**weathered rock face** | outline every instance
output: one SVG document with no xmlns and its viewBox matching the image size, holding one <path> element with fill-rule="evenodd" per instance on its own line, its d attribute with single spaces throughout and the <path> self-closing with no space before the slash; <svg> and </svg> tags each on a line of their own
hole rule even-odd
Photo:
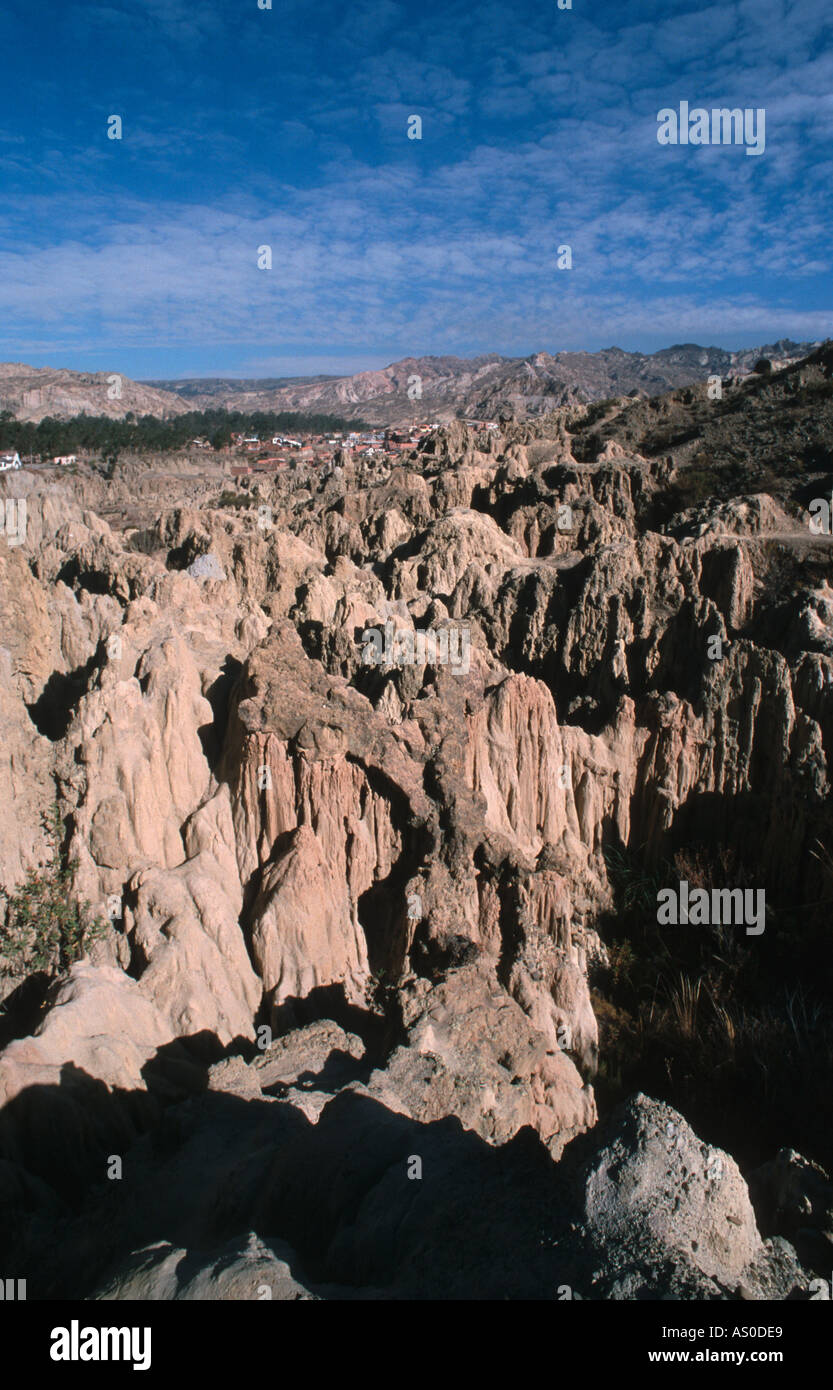
<svg viewBox="0 0 833 1390">
<path fill-rule="evenodd" d="M 187 860 L 173 870 L 139 869 L 127 885 L 130 905 L 125 908 L 125 929 L 134 958 L 146 962 L 139 981 L 141 990 L 170 1019 L 173 1036 L 189 1036 L 207 1029 L 223 1044 L 254 1036 L 253 1021 L 261 999 L 261 985 L 249 959 L 239 923 L 242 901 L 233 848 L 233 830 L 227 788 L 223 788 L 188 820 L 184 833 Z"/>
<path fill-rule="evenodd" d="M 593 1136 L 593 1152 L 585 1161 L 579 1149 L 571 1157 L 571 1174 L 591 1261 L 605 1252 L 613 1255 L 602 1278 L 596 1276 L 597 1296 L 628 1297 L 645 1293 L 645 1269 L 655 1262 L 660 1270 L 666 1261 L 703 1290 L 682 1296 L 709 1297 L 708 1286 L 743 1299 L 784 1298 L 789 1291 L 807 1289 L 806 1276 L 787 1242 L 761 1239 L 747 1188 L 734 1161 L 725 1152 L 700 1142 L 677 1111 L 639 1094 L 618 1108 Z"/>
<path fill-rule="evenodd" d="M 7 1177 L 0 1190 L 7 1238 L 12 1245 L 21 1232 L 24 1213 L 32 1210 L 31 1196 L 21 1207 L 20 1196 L 35 1186 L 34 1209 L 43 1203 L 54 1213 L 83 1193 L 90 1181 L 104 1176 L 107 1154 L 123 1152 L 140 1130 L 157 1117 L 158 1107 L 146 1092 L 147 1067 L 174 1039 L 170 1026 L 133 980 L 118 969 L 79 962 L 52 995 L 48 1012 L 33 1036 L 11 1042 L 0 1058 L 0 1151 Z"/>
<path fill-rule="evenodd" d="M 384 1071 L 374 1073 L 368 1086 L 371 1095 L 376 1085 L 401 1097 L 411 1116 L 425 1123 L 455 1113 L 466 1126 L 493 1143 L 505 1142 L 526 1126 L 533 1128 L 557 1157 L 567 1141 L 596 1121 L 595 1104 L 591 1086 L 584 1084 L 576 1068 L 546 1027 L 540 1030 L 502 990 L 495 976 L 476 964 L 456 970 L 450 978 L 432 990 L 424 980 L 404 989 L 403 1018 L 407 1028 L 407 1042 L 392 1054 Z"/>
<path fill-rule="evenodd" d="M 292 1272 L 293 1252 L 273 1242 L 266 1244 L 252 1232 L 246 1239 L 233 1241 L 218 1251 L 204 1255 L 197 1264 L 191 1251 L 162 1244 L 137 1252 L 129 1265 L 97 1294 L 100 1300 L 208 1301 L 273 1299 L 279 1301 L 305 1301 L 317 1297 L 294 1279 Z"/>
<path fill-rule="evenodd" d="M 351 994 L 360 991 L 362 977 L 368 974 L 367 947 L 361 927 L 352 919 L 346 886 L 332 871 L 320 841 L 306 824 L 290 832 L 281 858 L 267 866 L 262 876 L 260 893 L 253 909 L 252 945 L 254 961 L 268 997 L 277 1005 L 295 997 L 303 998 L 316 988 L 336 983 L 349 983 Z"/>
<path fill-rule="evenodd" d="M 698 1141 L 686 1123 L 671 1109 L 639 1095 L 625 1107 L 611 1135 L 600 1134 L 601 1149 L 594 1155 L 583 1177 L 586 1220 L 594 1239 L 602 1247 L 615 1239 L 634 1238 L 643 1230 L 651 1239 L 679 1253 L 709 1277 L 731 1286 L 761 1253 L 761 1242 L 748 1192 L 735 1163 L 728 1156 Z"/>
<path fill-rule="evenodd" d="M 210 773 L 198 735 L 199 727 L 212 724 L 212 708 L 202 694 L 200 675 L 184 641 L 175 636 L 159 636 L 156 643 L 139 658 L 133 675 L 120 680 L 117 672 L 102 688 L 85 697 L 78 715 L 80 756 L 75 756 L 85 782 L 85 796 L 77 811 L 75 834 L 78 855 L 89 865 L 89 874 L 82 879 L 84 889 L 106 892 L 121 886 L 123 865 L 143 862 L 168 868 L 180 864 L 185 856 L 179 826 L 208 793 Z"/>
<path fill-rule="evenodd" d="M 56 991 L 49 1011 L 34 1036 L 11 1043 L 3 1052 L 1 1084 L 4 1105 L 24 1093 L 29 1086 L 57 1084 L 62 1066 L 69 1065 L 105 1082 L 108 1086 L 128 1090 L 142 1087 L 141 1066 L 174 1036 L 170 1027 L 133 981 L 119 969 L 79 962 Z"/>
<path fill-rule="evenodd" d="M 304 653 L 292 626 L 283 624 L 268 647 L 259 649 L 247 663 L 230 722 L 224 770 L 232 786 L 239 871 L 244 885 L 259 885 L 251 914 L 253 955 L 271 1001 L 278 1003 L 322 985 L 350 980 L 356 989 L 369 970 L 367 928 L 374 957 L 402 959 L 404 948 L 404 882 L 416 864 L 417 824 L 430 821 L 429 803 L 422 789 L 422 759 L 416 761 L 412 744 L 422 742 L 415 729 L 408 735 L 392 729 L 363 696 L 343 682 L 329 678 Z M 369 895 L 374 905 L 364 926 L 361 905 Z M 383 930 L 399 913 L 399 929 Z"/>
<path fill-rule="evenodd" d="M 41 821 L 49 806 L 53 755 L 51 744 L 34 726 L 26 706 L 34 705 L 49 678 L 58 653 L 54 649 L 57 637 L 50 622 L 46 592 L 33 576 L 20 547 L 9 547 L 5 539 L 0 550 L 0 712 L 4 734 L 0 748 L 0 804 L 7 809 L 0 838 L 4 886 L 14 887 L 24 879 L 28 870 L 47 854 Z"/>
<path fill-rule="evenodd" d="M 826 1172 L 791 1149 L 781 1149 L 774 1158 L 750 1175 L 749 1183 L 750 1193 L 761 1228 L 770 1233 L 785 1237 L 793 1244 L 801 1256 L 820 1268 L 827 1267 L 833 1247 L 833 1186 Z"/>
<path fill-rule="evenodd" d="M 544 846 L 566 845 L 578 861 L 586 855 L 600 857 L 603 827 L 614 824 L 623 841 L 627 842 L 630 799 L 627 772 L 615 755 L 630 743 L 632 768 L 635 764 L 633 741 L 636 737 L 632 706 L 623 704 L 619 726 L 605 738 L 592 739 L 576 728 L 559 729 L 552 695 L 543 683 L 518 674 L 495 686 L 470 722 L 466 782 L 486 800 L 486 826 L 513 840 L 521 852 L 534 861 Z"/>
<path fill-rule="evenodd" d="M 41 818 L 56 800 L 75 889 L 110 925 L 32 1015 L 33 982 L 8 973 L 2 990 L 15 1002 L 0 1063 L 0 1203 L 35 1185 L 38 1202 L 64 1202 L 67 1142 L 36 1158 L 37 1136 L 55 1104 L 82 1157 L 68 1163 L 83 1202 L 108 1153 L 133 1143 L 144 1125 L 187 1125 L 181 1097 L 207 1090 L 193 1146 L 176 1164 L 178 1184 L 216 1119 L 213 1183 L 246 1158 L 222 1107 L 247 1114 L 240 1145 L 287 1127 L 264 1197 L 200 1231 L 201 1271 L 180 1268 L 188 1235 L 125 1227 L 116 1272 L 92 1260 L 102 1297 L 238 1297 L 268 1270 L 287 1298 L 330 1287 L 419 1289 L 414 1225 L 394 1226 L 417 1189 L 402 1172 L 424 1138 L 445 1173 L 471 1160 L 496 1187 L 530 1163 L 541 1201 L 560 1206 L 548 1184 L 598 1121 L 592 1081 L 601 1056 L 589 971 L 609 958 L 600 933 L 615 904 L 608 854 L 638 848 L 655 864 L 686 843 L 730 844 L 765 884 L 819 898 L 826 892 L 829 766 L 833 745 L 833 594 L 816 550 L 787 595 L 777 587 L 796 523 L 786 504 L 754 490 L 719 503 L 673 507 L 672 462 L 639 456 L 632 439 L 576 434 L 566 411 L 540 427 L 517 424 L 474 437 L 460 423 L 427 441 L 405 467 L 261 482 L 241 511 L 218 505 L 220 486 L 188 479 L 162 499 L 138 470 L 134 489 L 82 475 L 50 487 L 24 478 L 32 524 L 20 546 L 0 541 L 0 707 L 6 719 L 0 786 L 13 810 L 0 838 L 0 878 L 8 898 L 51 851 Z M 602 1265 L 610 1248 L 610 1297 L 636 1297 L 644 1271 L 626 1266 L 637 1227 L 653 1278 L 688 1298 L 791 1285 L 800 1278 L 788 1251 L 762 1243 L 738 1168 L 699 1142 L 681 1120 L 641 1097 L 598 1141 L 570 1210 Z M 303 1238 L 278 1184 L 308 1164 L 327 1198 L 297 1272 L 293 1260 Z M 342 1116 L 373 1155 L 352 1175 L 333 1154 Z M 397 660 L 367 661 L 367 629 L 404 634 Z M 416 637 L 465 632 L 467 661 L 454 663 Z M 517 1260 L 510 1287 L 531 1291 L 554 1270 Z M 439 1250 L 446 1198 L 417 1203 Z M 470 1275 L 478 1288 L 492 1287 L 481 1230 L 484 1254 Z M 442 1252 L 438 1288 L 462 1289 Z"/>
</svg>

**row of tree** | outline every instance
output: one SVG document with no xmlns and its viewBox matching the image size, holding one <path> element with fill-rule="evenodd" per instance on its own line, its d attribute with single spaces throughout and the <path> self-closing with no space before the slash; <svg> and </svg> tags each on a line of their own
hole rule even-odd
<svg viewBox="0 0 833 1390">
<path fill-rule="evenodd" d="M 290 412 L 253 412 L 217 410 L 193 411 L 167 420 L 148 415 L 137 418 L 131 411 L 122 419 L 81 414 L 66 421 L 47 417 L 37 423 L 17 421 L 9 410 L 0 411 L 0 452 L 17 451 L 23 456 L 49 457 L 90 451 L 112 459 L 125 452 L 148 453 L 166 452 L 184 448 L 195 438 L 207 439 L 216 450 L 228 446 L 233 433 L 242 433 L 268 438 L 277 433 L 295 435 L 304 433 L 325 434 L 370 428 L 364 421 L 347 421 L 334 415 Z"/>
</svg>

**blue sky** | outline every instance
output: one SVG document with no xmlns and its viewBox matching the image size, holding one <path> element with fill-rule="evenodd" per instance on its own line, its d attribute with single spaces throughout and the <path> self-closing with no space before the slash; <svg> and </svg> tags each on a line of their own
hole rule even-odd
<svg viewBox="0 0 833 1390">
<path fill-rule="evenodd" d="M 813 340 L 833 334 L 833 20 L 826 1 L 573 0 L 572 10 L 559 10 L 555 0 L 317 0 L 275 0 L 268 11 L 247 0 L 6 0 L 0 16 L 0 49 L 6 57 L 0 135 L 0 360 L 123 372 L 137 378 L 197 375 L 284 375 L 352 371 L 419 354 L 527 353 L 611 346 L 648 351 L 684 340 L 735 348 L 788 336 Z M 693 105 L 765 108 L 766 152 L 753 158 L 738 146 L 662 147 L 657 143 L 657 112 L 685 100 Z M 107 120 L 116 113 L 124 120 L 122 141 L 107 140 Z M 557 270 L 557 247 L 571 245 L 573 269 Z M 423 140 L 407 139 L 408 116 L 422 117 Z M 272 246 L 273 269 L 257 269 L 260 245 Z"/>
</svg>

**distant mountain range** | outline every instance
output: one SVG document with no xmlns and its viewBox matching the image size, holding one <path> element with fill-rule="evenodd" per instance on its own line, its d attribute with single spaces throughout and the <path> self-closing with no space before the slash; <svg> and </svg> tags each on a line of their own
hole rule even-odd
<svg viewBox="0 0 833 1390">
<path fill-rule="evenodd" d="M 783 341 L 735 353 L 691 344 L 677 345 L 652 354 L 630 353 L 614 347 L 595 352 L 538 353 L 519 359 L 490 354 L 467 359 L 451 356 L 408 358 L 376 371 L 366 371 L 349 376 L 262 380 L 201 379 L 186 381 L 153 381 L 144 384 L 173 393 L 194 408 L 280 409 L 358 415 L 377 425 L 426 419 L 444 422 L 461 416 L 494 419 L 502 408 L 520 417 L 541 414 L 560 406 L 631 394 L 649 397 L 718 374 L 724 377 L 748 373 L 762 356 L 782 366 L 805 355 L 817 344 Z"/>
<path fill-rule="evenodd" d="M 782 339 L 775 343 L 736 352 L 690 344 L 675 345 L 651 354 L 627 352 L 615 347 L 595 352 L 539 353 L 516 359 L 495 354 L 464 358 L 450 356 L 407 358 L 379 370 L 350 375 L 263 379 L 205 378 L 135 382 L 120 376 L 116 393 L 113 373 L 76 373 L 65 369 L 33 368 L 18 364 L 0 364 L 0 411 L 9 408 L 18 419 L 37 421 L 47 415 L 65 418 L 82 412 L 122 417 L 128 412 L 165 416 L 212 408 L 329 413 L 385 425 L 421 420 L 445 422 L 460 417 L 492 419 L 502 410 L 511 410 L 518 418 L 542 414 L 557 407 L 628 395 L 648 397 L 719 374 L 723 377 L 748 373 L 760 357 L 770 358 L 775 366 L 783 366 L 808 354 L 819 344 Z"/>
</svg>

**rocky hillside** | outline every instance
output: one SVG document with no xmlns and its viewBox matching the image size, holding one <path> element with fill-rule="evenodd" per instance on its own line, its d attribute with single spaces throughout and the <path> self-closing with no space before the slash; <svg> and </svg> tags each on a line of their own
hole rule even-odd
<svg viewBox="0 0 833 1390">
<path fill-rule="evenodd" d="M 690 344 L 671 347 L 652 354 L 628 353 L 614 347 L 597 352 L 540 352 L 525 358 L 504 358 L 494 354 L 471 358 L 443 357 L 408 358 L 377 371 L 367 371 L 344 377 L 264 381 L 223 379 L 152 382 L 148 385 L 180 395 L 193 410 L 222 406 L 230 409 L 320 411 L 363 417 L 374 424 L 389 425 L 425 418 L 446 423 L 458 418 L 495 419 L 507 409 L 520 418 L 537 416 L 572 403 L 586 403 L 627 394 L 650 396 L 705 380 L 709 375 L 734 376 L 748 374 L 762 356 L 781 367 L 811 351 L 812 345 L 783 340 L 767 346 L 734 353 Z"/>
<path fill-rule="evenodd" d="M 0 413 L 7 410 L 18 420 L 36 422 L 47 416 L 64 420 L 82 414 L 120 418 L 131 412 L 138 416 L 153 415 L 165 418 L 184 413 L 191 408 L 174 393 L 133 381 L 117 372 L 82 373 L 66 369 L 34 368 L 26 364 L 0 364 Z"/>
<path fill-rule="evenodd" d="M 474 358 L 440 357 L 407 358 L 381 370 L 361 372 L 350 376 L 266 379 L 201 379 L 136 382 L 118 373 L 78 373 L 66 369 L 34 368 L 21 364 L 0 364 L 0 413 L 8 409 L 17 420 L 37 422 L 47 416 L 64 420 L 80 414 L 121 418 L 129 413 L 167 418 L 193 410 L 285 411 L 333 414 L 378 425 L 402 424 L 424 416 L 446 423 L 458 418 L 491 419 L 507 409 L 520 418 L 537 416 L 570 403 L 586 403 L 625 394 L 652 395 L 707 379 L 709 375 L 735 376 L 748 373 L 762 356 L 782 367 L 810 351 L 812 345 L 782 340 L 772 345 L 735 353 L 692 345 L 679 345 L 653 354 L 627 353 L 613 347 L 596 353 L 538 353 L 527 358 L 504 358 L 494 354 Z"/>
<path fill-rule="evenodd" d="M 156 477 L 136 462 L 113 477 L 19 474 L 0 483 L 27 526 L 0 539 L 0 700 L 4 717 L 2 846 L 4 1010 L 0 1020 L 0 1246 L 36 1298 L 276 1298 L 805 1298 L 814 1270 L 829 1274 L 833 1194 L 824 1169 L 831 1163 L 830 759 L 833 754 L 833 603 L 830 535 L 809 528 L 807 507 L 833 486 L 833 351 L 828 346 L 781 372 L 726 384 L 719 401 L 694 384 L 652 401 L 620 399 L 477 433 L 457 423 L 432 433 L 398 470 L 343 459 L 326 477 L 300 469 L 265 481 Z M 689 888 L 766 893 L 760 925 L 658 924 L 658 893 Z"/>
</svg>

